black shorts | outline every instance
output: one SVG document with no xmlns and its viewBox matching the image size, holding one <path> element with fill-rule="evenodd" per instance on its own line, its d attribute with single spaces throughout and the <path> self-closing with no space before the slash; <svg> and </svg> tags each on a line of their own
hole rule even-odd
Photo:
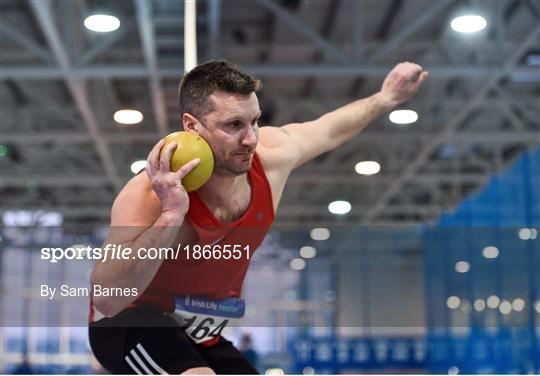
<svg viewBox="0 0 540 376">
<path fill-rule="evenodd" d="M 103 367 L 113 374 L 178 374 L 195 367 L 208 367 L 218 374 L 257 374 L 258 372 L 231 342 L 221 337 L 215 345 L 209 346 L 194 343 L 174 319 L 161 312 L 148 308 L 131 308 L 123 311 L 113 318 L 105 318 L 89 325 L 89 336 L 90 344 L 94 354 Z"/>
</svg>

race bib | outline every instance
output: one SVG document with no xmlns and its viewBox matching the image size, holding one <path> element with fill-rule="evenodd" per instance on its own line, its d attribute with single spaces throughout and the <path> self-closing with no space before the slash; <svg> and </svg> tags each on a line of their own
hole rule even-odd
<svg viewBox="0 0 540 376">
<path fill-rule="evenodd" d="M 220 300 L 216 300 L 194 296 L 184 296 L 176 298 L 176 306 L 175 313 L 181 316 L 184 321 L 185 333 L 196 343 L 201 343 L 211 340 L 220 335 L 225 327 L 233 320 L 243 318 L 245 311 L 245 303 L 243 299 L 231 298 Z"/>
</svg>

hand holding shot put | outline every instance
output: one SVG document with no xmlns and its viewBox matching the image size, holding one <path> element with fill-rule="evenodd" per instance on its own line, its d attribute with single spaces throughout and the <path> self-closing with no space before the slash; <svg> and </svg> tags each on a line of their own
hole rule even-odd
<svg viewBox="0 0 540 376">
<path fill-rule="evenodd" d="M 161 139 L 154 147 L 148 156 L 146 172 L 152 184 L 152 188 L 160 199 L 163 214 L 169 213 L 180 218 L 186 214 L 189 206 L 189 198 L 185 188 L 181 180 L 196 167 L 200 164 L 200 158 L 196 158 L 179 167 L 175 172 L 170 170 L 170 163 L 173 152 L 179 147 L 176 141 L 171 142 L 165 146 L 165 140 Z M 181 150 L 176 151 L 181 153 Z"/>
<path fill-rule="evenodd" d="M 407 62 L 399 64 L 389 72 L 378 92 L 366 98 L 355 101 L 310 121 L 288 124 L 278 127 L 259 127 L 261 112 L 256 92 L 262 87 L 260 82 L 226 61 L 212 61 L 195 67 L 181 79 L 179 94 L 179 104 L 183 131 L 179 137 L 192 137 L 192 141 L 165 144 L 163 140 L 157 143 L 149 154 L 146 174 L 139 174 L 129 181 L 116 198 L 111 212 L 111 230 L 107 242 L 127 244 L 133 247 L 169 247 L 178 245 L 227 246 L 233 239 L 255 251 L 262 242 L 274 219 L 286 182 L 294 169 L 352 139 L 374 120 L 414 95 L 429 75 L 419 65 Z M 97 264 L 91 282 L 113 287 L 137 287 L 141 293 L 138 297 L 93 298 L 90 320 L 90 342 L 96 356 L 109 371 L 116 373 L 140 373 L 142 368 L 152 365 L 151 373 L 257 373 L 256 369 L 220 332 L 231 319 L 226 312 L 202 312 L 189 306 L 193 296 L 206 307 L 225 306 L 242 318 L 244 306 L 242 287 L 249 265 L 249 259 L 224 260 L 211 258 L 196 260 L 116 260 Z M 208 143 L 206 152 L 188 152 L 189 147 Z M 132 326 L 127 330 L 116 328 L 118 320 Z M 105 352 L 101 349 L 119 341 L 122 345 Z M 116 228 L 124 228 L 120 235 L 116 233 Z M 188 321 L 188 327 L 177 324 Z M 208 158 L 209 153 L 213 158 L 210 166 Z M 139 363 L 140 358 L 146 358 L 147 362 Z"/>
</svg>

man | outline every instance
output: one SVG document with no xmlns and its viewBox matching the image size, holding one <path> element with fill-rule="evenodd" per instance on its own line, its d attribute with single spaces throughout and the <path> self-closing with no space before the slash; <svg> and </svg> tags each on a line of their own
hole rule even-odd
<svg viewBox="0 0 540 376">
<path fill-rule="evenodd" d="M 92 284 L 107 288 L 135 289 L 139 293 L 110 297 L 94 293 L 91 310 L 90 339 L 95 355 L 109 371 L 117 373 L 180 373 L 190 374 L 229 373 L 257 373 L 242 354 L 219 334 L 230 320 L 243 314 L 241 288 L 249 262 L 249 256 L 260 244 L 272 222 L 289 174 L 297 167 L 321 154 L 336 148 L 356 135 L 373 120 L 414 95 L 427 76 L 420 66 L 409 62 L 398 64 L 386 77 L 379 92 L 367 98 L 354 102 L 309 122 L 289 124 L 279 127 L 257 127 L 261 113 L 256 93 L 261 83 L 227 62 L 213 61 L 197 67 L 184 76 L 180 85 L 179 98 L 183 129 L 198 134 L 208 142 L 214 154 L 215 168 L 208 182 L 196 192 L 187 193 L 180 180 L 200 162 L 194 159 L 176 172 L 169 171 L 169 161 L 176 144 L 172 143 L 163 149 L 164 141 L 160 140 L 149 154 L 146 174 L 139 174 L 128 182 L 114 202 L 111 217 L 111 230 L 106 243 L 127 246 L 133 249 L 182 246 L 180 256 L 172 260 L 140 258 L 112 259 L 97 264 L 92 275 Z M 236 257 L 225 257 L 227 246 L 231 255 L 237 244 L 240 248 Z M 211 256 L 202 256 L 200 245 L 209 247 Z"/>
</svg>

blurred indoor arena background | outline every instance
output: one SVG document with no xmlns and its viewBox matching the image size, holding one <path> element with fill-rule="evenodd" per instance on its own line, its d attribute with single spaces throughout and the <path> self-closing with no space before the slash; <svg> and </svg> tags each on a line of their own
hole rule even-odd
<svg viewBox="0 0 540 376">
<path fill-rule="evenodd" d="M 43 246 L 100 245 L 107 228 L 112 200 L 126 181 L 143 167 L 149 149 L 161 136 L 179 129 L 176 88 L 188 60 L 227 59 L 264 81 L 260 98 L 264 126 L 309 120 L 346 103 L 377 91 L 385 74 L 399 61 L 414 61 L 431 74 L 417 96 L 393 113 L 379 119 L 348 144 L 300 168 L 290 177 L 272 230 L 253 260 L 245 286 L 247 313 L 243 326 L 231 328 L 228 335 L 254 358 L 261 373 L 540 373 L 540 50 L 540 0 L 199 0 L 194 18 L 186 17 L 184 0 L 0 0 L 0 116 L 1 130 L 0 153 L 2 205 L 0 373 L 14 373 L 24 362 L 38 373 L 103 373 L 90 353 L 87 338 L 87 302 L 49 304 L 34 287 L 44 281 L 88 283 L 92 261 L 45 263 L 35 257 Z M 115 15 L 119 23 L 99 33 L 86 17 L 97 14 Z M 193 36 L 184 35 L 196 17 L 196 52 L 183 58 Z M 465 24 L 451 21 L 462 15 L 482 16 L 484 24 Z"/>
</svg>

